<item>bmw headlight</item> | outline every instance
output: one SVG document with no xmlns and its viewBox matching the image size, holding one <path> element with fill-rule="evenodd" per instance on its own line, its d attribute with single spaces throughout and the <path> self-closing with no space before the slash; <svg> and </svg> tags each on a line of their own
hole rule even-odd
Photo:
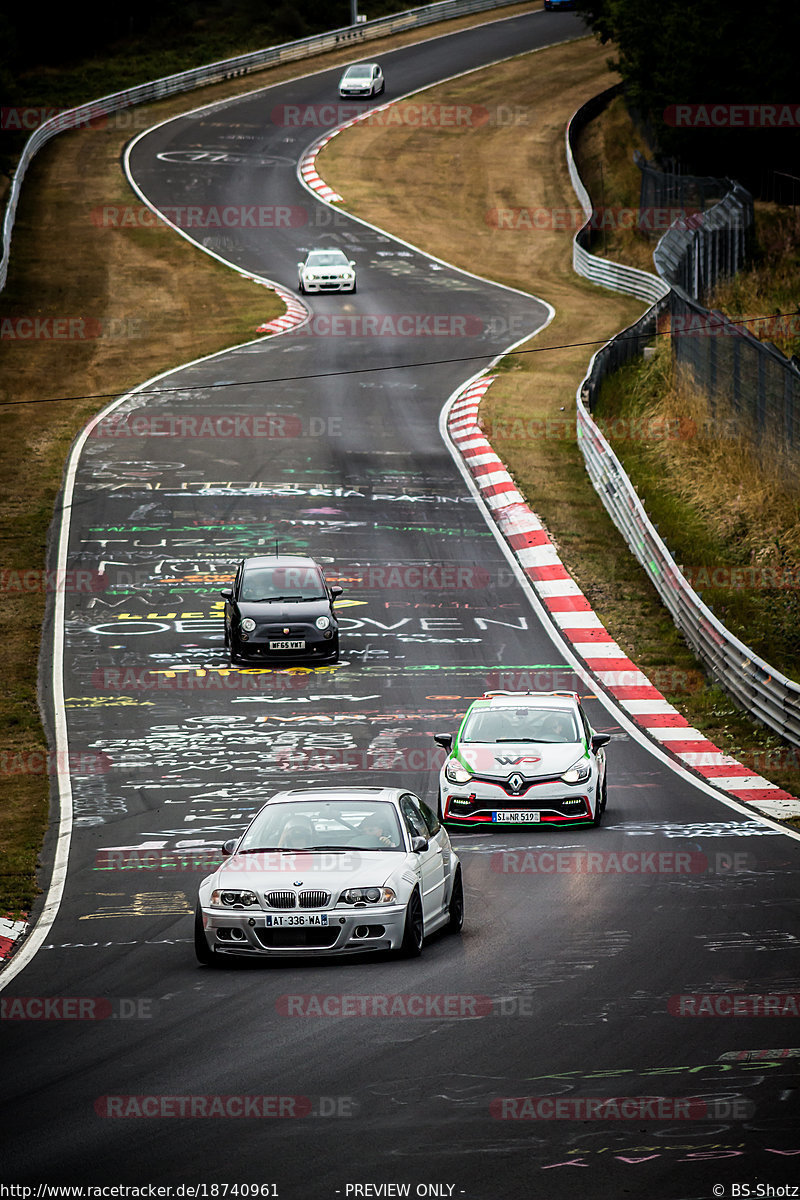
<svg viewBox="0 0 800 1200">
<path fill-rule="evenodd" d="M 590 760 L 586 758 L 581 758 L 576 762 L 566 771 L 560 777 L 562 782 L 571 785 L 586 782 L 590 778 L 592 770 L 592 765 Z"/>
<path fill-rule="evenodd" d="M 240 908 L 258 904 L 258 899 L 255 893 L 249 890 L 217 889 L 212 892 L 210 901 L 211 905 L 229 908 Z"/>
<path fill-rule="evenodd" d="M 445 768 L 445 776 L 448 781 L 455 784 L 463 784 L 468 782 L 472 776 L 470 771 L 456 758 L 449 759 Z"/>
<path fill-rule="evenodd" d="M 256 626 L 256 622 L 251 618 L 244 618 L 241 622 L 241 628 L 247 632 L 251 632 L 255 630 Z"/>
<path fill-rule="evenodd" d="M 358 905 L 363 904 L 390 904 L 396 899 L 396 894 L 391 887 L 368 887 L 366 888 L 348 888 L 341 893 L 340 901 L 346 904 Z"/>
<path fill-rule="evenodd" d="M 320 630 L 324 630 L 328 628 L 330 624 L 330 620 L 328 616 L 323 615 L 319 617 L 315 620 L 316 627 Z"/>
</svg>

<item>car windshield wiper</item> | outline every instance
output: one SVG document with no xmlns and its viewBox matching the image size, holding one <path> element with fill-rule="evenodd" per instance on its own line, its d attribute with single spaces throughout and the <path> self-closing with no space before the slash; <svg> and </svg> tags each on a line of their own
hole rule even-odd
<svg viewBox="0 0 800 1200">
<path fill-rule="evenodd" d="M 364 848 L 362 847 L 336 844 L 327 844 L 323 845 L 316 845 L 312 847 L 307 847 L 303 849 L 314 851 L 352 851 L 361 850 Z"/>
<path fill-rule="evenodd" d="M 285 848 L 274 846 L 268 847 L 242 848 L 237 851 L 238 854 L 244 854 L 280 851 Z"/>
</svg>

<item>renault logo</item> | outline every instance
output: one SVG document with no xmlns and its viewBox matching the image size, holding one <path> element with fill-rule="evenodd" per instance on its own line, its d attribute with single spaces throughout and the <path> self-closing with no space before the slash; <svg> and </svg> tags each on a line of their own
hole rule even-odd
<svg viewBox="0 0 800 1200">
<path fill-rule="evenodd" d="M 509 777 L 508 782 L 509 789 L 513 792 L 516 793 L 520 792 L 524 785 L 524 779 L 522 775 L 517 772 Z"/>
</svg>

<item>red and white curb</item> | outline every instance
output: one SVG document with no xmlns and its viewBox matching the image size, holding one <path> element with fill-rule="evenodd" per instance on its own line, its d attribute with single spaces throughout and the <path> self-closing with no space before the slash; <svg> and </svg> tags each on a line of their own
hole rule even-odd
<svg viewBox="0 0 800 1200">
<path fill-rule="evenodd" d="M 343 197 L 325 183 L 318 173 L 316 167 L 316 158 L 319 153 L 332 139 L 345 130 L 374 116 L 374 114 L 389 109 L 394 101 L 371 108 L 336 127 L 312 144 L 300 162 L 299 175 L 304 184 L 321 199 L 331 204 L 342 201 Z"/>
<path fill-rule="evenodd" d="M 17 943 L 28 929 L 28 923 L 24 921 L 16 921 L 6 918 L 0 918 L 0 962 L 9 956 Z"/>
<path fill-rule="evenodd" d="M 496 376 L 483 376 L 465 387 L 452 404 L 448 416 L 448 431 L 495 521 L 541 601 L 573 652 L 582 659 L 589 674 L 603 686 L 636 725 L 704 780 L 737 801 L 748 804 L 769 817 L 780 820 L 800 816 L 800 800 L 726 754 L 690 724 L 614 641 L 565 567 L 544 526 L 522 497 L 503 462 L 499 459 L 478 424 L 478 405 Z"/>
<path fill-rule="evenodd" d="M 295 328 L 304 323 L 310 316 L 309 310 L 293 293 L 277 285 L 272 284 L 271 288 L 285 304 L 286 312 L 280 316 L 268 322 L 257 327 L 256 333 L 274 334 L 283 333 Z"/>
<path fill-rule="evenodd" d="M 299 169 L 301 178 L 308 188 L 312 190 L 319 198 L 329 203 L 336 203 L 344 198 L 322 180 L 316 169 L 316 157 L 320 150 L 328 143 L 338 130 L 336 130 L 313 145 L 301 161 Z"/>
</svg>

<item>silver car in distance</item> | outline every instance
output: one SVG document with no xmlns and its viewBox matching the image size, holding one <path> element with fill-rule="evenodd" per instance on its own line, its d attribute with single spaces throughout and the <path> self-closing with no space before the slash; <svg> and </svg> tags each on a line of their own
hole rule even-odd
<svg viewBox="0 0 800 1200">
<path fill-rule="evenodd" d="M 434 812 L 413 793 L 401 788 L 351 787 L 283 791 L 267 802 L 241 837 L 224 844 L 225 861 L 200 884 L 195 921 L 195 949 L 199 963 L 212 967 L 228 957 L 328 956 L 368 951 L 392 951 L 408 957 L 420 954 L 424 938 L 442 927 L 459 934 L 463 925 L 464 905 L 461 867 L 447 833 Z"/>
<path fill-rule="evenodd" d="M 343 98 L 370 97 L 383 93 L 385 89 L 385 81 L 381 66 L 376 63 L 361 63 L 349 66 L 342 75 L 339 82 L 339 95 Z"/>
</svg>

